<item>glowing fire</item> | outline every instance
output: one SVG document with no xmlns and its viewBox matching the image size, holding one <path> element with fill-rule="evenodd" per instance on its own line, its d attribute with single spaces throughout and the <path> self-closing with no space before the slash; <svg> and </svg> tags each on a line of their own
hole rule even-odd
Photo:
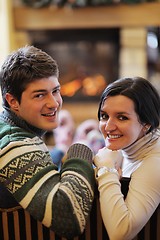
<svg viewBox="0 0 160 240">
<path fill-rule="evenodd" d="M 86 96 L 97 96 L 101 94 L 106 85 L 106 83 L 105 79 L 102 75 L 98 74 L 94 76 L 89 76 L 83 79 L 84 80 L 78 79 L 76 79 L 67 83 L 63 84 L 62 84 L 61 88 L 61 92 L 62 96 L 72 97 L 73 96 L 77 93 L 77 91 L 81 89 L 82 90 L 82 94 Z"/>
</svg>

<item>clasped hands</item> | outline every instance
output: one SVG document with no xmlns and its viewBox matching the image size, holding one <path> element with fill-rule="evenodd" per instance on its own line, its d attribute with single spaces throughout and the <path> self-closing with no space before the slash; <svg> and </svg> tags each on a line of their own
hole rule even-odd
<svg viewBox="0 0 160 240">
<path fill-rule="evenodd" d="M 122 172 L 121 168 L 122 164 L 122 158 L 123 160 L 122 154 L 120 150 L 117 150 L 113 151 L 105 147 L 101 149 L 100 149 L 96 155 L 95 156 L 93 160 L 94 165 L 98 168 L 106 166 L 107 167 L 111 168 L 115 168 L 117 170 L 119 174 L 119 178 L 121 178 Z"/>
</svg>

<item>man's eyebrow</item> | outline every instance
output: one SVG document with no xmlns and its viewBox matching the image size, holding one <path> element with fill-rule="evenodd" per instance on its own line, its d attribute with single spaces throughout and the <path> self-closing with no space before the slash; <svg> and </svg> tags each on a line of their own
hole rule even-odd
<svg viewBox="0 0 160 240">
<path fill-rule="evenodd" d="M 43 89 L 36 89 L 38 90 L 33 90 L 32 93 L 45 92 L 47 90 Z"/>
<path fill-rule="evenodd" d="M 44 92 L 48 91 L 45 89 L 36 89 L 38 90 L 33 90 L 32 94 L 33 93 Z M 60 89 L 60 85 L 56 86 L 56 87 L 51 90 L 53 91 L 59 89 Z"/>
<path fill-rule="evenodd" d="M 62 85 L 58 85 L 53 89 L 59 89 L 61 86 Z"/>
</svg>

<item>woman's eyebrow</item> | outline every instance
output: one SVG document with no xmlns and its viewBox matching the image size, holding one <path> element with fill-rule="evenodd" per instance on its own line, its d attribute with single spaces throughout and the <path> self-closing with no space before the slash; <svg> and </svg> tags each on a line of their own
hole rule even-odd
<svg viewBox="0 0 160 240">
<path fill-rule="evenodd" d="M 127 115 L 131 115 L 131 113 L 126 112 L 122 111 L 121 112 L 117 112 L 117 114 L 121 115 L 119 114 L 124 115 L 122 114 Z"/>
</svg>

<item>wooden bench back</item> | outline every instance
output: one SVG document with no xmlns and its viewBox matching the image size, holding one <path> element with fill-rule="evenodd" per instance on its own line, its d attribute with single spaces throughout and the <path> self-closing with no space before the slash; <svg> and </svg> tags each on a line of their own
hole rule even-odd
<svg viewBox="0 0 160 240">
<path fill-rule="evenodd" d="M 82 235 L 73 239 L 68 239 L 61 237 L 57 236 L 54 232 L 45 227 L 39 222 L 35 220 L 24 210 L 19 206 L 13 208 L 5 209 L 0 208 L 0 240 L 109 240 L 108 236 L 102 221 L 98 196 L 98 191 L 97 191 L 90 216 L 87 223 L 86 229 Z M 160 205 L 154 213 L 148 222 L 138 235 L 133 240 L 160 240 Z M 126 194 L 128 190 L 128 183 L 130 182 L 125 179 L 122 183 L 123 192 Z"/>
</svg>

